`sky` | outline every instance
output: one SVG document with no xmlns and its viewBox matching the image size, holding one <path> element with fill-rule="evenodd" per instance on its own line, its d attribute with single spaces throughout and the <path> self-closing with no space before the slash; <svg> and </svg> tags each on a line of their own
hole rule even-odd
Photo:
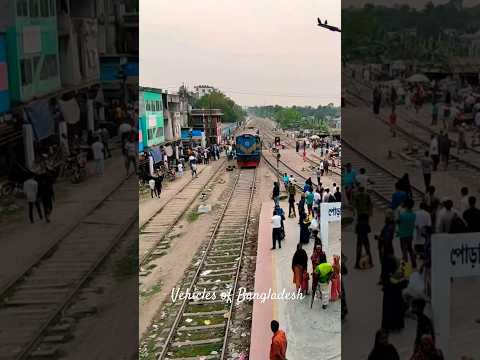
<svg viewBox="0 0 480 360">
<path fill-rule="evenodd" d="M 140 85 L 176 91 L 183 82 L 191 89 L 196 85 L 210 85 L 220 89 L 242 106 L 261 105 L 275 105 L 290 106 L 340 104 L 341 88 L 341 34 L 323 29 L 316 25 L 318 16 L 332 25 L 341 26 L 341 0 L 243 0 L 239 1 L 217 0 L 178 0 L 172 1 L 140 0 Z"/>
<path fill-rule="evenodd" d="M 367 3 L 375 4 L 378 5 L 391 6 L 396 3 L 399 4 L 407 4 L 412 7 L 418 8 L 422 8 L 430 1 L 432 1 L 435 5 L 440 4 L 444 4 L 449 2 L 449 0 L 343 0 L 342 3 L 342 7 L 346 7 L 353 6 L 355 7 L 362 6 Z M 464 0 L 463 2 L 465 7 L 474 6 L 480 4 L 480 0 Z"/>
</svg>

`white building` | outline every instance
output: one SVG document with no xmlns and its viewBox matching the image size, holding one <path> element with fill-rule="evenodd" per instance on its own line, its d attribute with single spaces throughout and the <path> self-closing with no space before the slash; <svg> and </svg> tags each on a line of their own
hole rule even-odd
<svg viewBox="0 0 480 360">
<path fill-rule="evenodd" d="M 206 85 L 199 85 L 194 87 L 197 99 L 198 98 L 200 98 L 213 92 L 215 89 L 214 87 Z"/>
</svg>

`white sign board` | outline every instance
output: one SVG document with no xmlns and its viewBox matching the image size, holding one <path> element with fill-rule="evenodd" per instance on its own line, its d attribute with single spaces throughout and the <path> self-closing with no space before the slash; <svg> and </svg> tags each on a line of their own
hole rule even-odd
<svg viewBox="0 0 480 360">
<path fill-rule="evenodd" d="M 465 234 L 434 234 L 431 241 L 432 245 L 431 292 L 431 296 L 433 312 L 433 319 L 437 340 L 437 345 L 443 352 L 446 360 L 450 358 L 449 350 L 450 326 L 450 293 L 451 289 L 450 278 L 480 276 L 480 233 L 467 233 Z"/>
<path fill-rule="evenodd" d="M 148 119 L 149 121 L 149 128 L 156 128 L 157 126 L 157 119 L 155 115 L 149 115 Z"/>
<path fill-rule="evenodd" d="M 327 253 L 329 243 L 328 239 L 329 231 L 329 222 L 341 221 L 342 210 L 341 207 L 341 202 L 333 202 L 331 203 L 320 203 L 320 235 L 322 242 L 322 246 L 325 253 Z"/>
</svg>

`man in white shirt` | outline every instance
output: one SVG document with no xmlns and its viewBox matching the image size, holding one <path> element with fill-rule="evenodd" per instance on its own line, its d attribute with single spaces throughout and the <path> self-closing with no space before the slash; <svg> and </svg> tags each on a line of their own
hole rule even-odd
<svg viewBox="0 0 480 360">
<path fill-rule="evenodd" d="M 154 178 L 150 178 L 149 182 L 148 182 L 151 193 L 151 198 L 152 198 L 155 196 L 153 195 L 158 196 L 156 193 L 156 188 L 155 184 L 156 186 L 155 180 Z"/>
<path fill-rule="evenodd" d="M 325 203 L 329 202 L 330 195 L 329 192 L 329 188 L 325 188 L 322 199 L 322 202 Z"/>
<path fill-rule="evenodd" d="M 469 191 L 467 187 L 462 187 L 461 190 L 460 210 L 460 214 L 463 215 L 464 212 L 470 207 L 469 202 Z"/>
<path fill-rule="evenodd" d="M 104 171 L 104 146 L 99 137 L 97 137 L 95 142 L 91 145 L 92 150 L 94 159 L 96 164 L 96 175 L 98 176 L 102 176 Z"/>
<path fill-rule="evenodd" d="M 358 187 L 363 187 L 366 192 L 368 188 L 368 184 L 372 182 L 370 181 L 369 177 L 366 175 L 366 171 L 364 168 L 360 168 L 359 173 L 355 178 L 357 183 Z"/>
<path fill-rule="evenodd" d="M 272 250 L 276 249 L 276 242 L 278 241 L 279 248 L 281 249 L 281 242 L 282 224 L 282 220 L 281 216 L 276 213 L 272 216 L 271 220 L 272 226 L 272 245 L 273 245 L 271 249 Z"/>
<path fill-rule="evenodd" d="M 456 210 L 453 209 L 453 203 L 450 199 L 446 198 L 442 201 L 443 207 L 438 212 L 437 216 L 436 229 L 436 233 L 450 233 L 451 224 L 453 219 L 456 215 Z"/>
<path fill-rule="evenodd" d="M 420 253 L 424 253 L 425 247 L 425 243 L 427 239 L 430 235 L 432 230 L 432 226 L 431 215 L 427 210 L 427 206 L 425 202 L 422 202 L 419 209 L 415 213 L 415 227 L 416 235 L 414 238 L 414 246 L 415 252 Z"/>
<path fill-rule="evenodd" d="M 183 175 L 183 164 L 180 162 L 177 167 L 178 169 L 178 173 L 181 178 Z"/>
<path fill-rule="evenodd" d="M 43 219 L 40 203 L 38 200 L 38 183 L 32 176 L 24 182 L 23 187 L 23 191 L 26 197 L 28 203 L 29 211 L 29 218 L 31 223 L 34 223 L 33 210 L 34 206 L 36 207 L 38 215 L 41 220 Z"/>
</svg>

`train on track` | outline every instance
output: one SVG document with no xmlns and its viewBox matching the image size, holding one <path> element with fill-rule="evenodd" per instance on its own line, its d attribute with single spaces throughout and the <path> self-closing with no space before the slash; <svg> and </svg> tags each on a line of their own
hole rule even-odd
<svg viewBox="0 0 480 360">
<path fill-rule="evenodd" d="M 262 143 L 258 131 L 253 129 L 249 129 L 242 132 L 237 135 L 235 139 L 235 147 L 236 151 L 237 165 L 241 168 L 253 168 L 257 167 L 260 161 L 262 154 Z"/>
</svg>

